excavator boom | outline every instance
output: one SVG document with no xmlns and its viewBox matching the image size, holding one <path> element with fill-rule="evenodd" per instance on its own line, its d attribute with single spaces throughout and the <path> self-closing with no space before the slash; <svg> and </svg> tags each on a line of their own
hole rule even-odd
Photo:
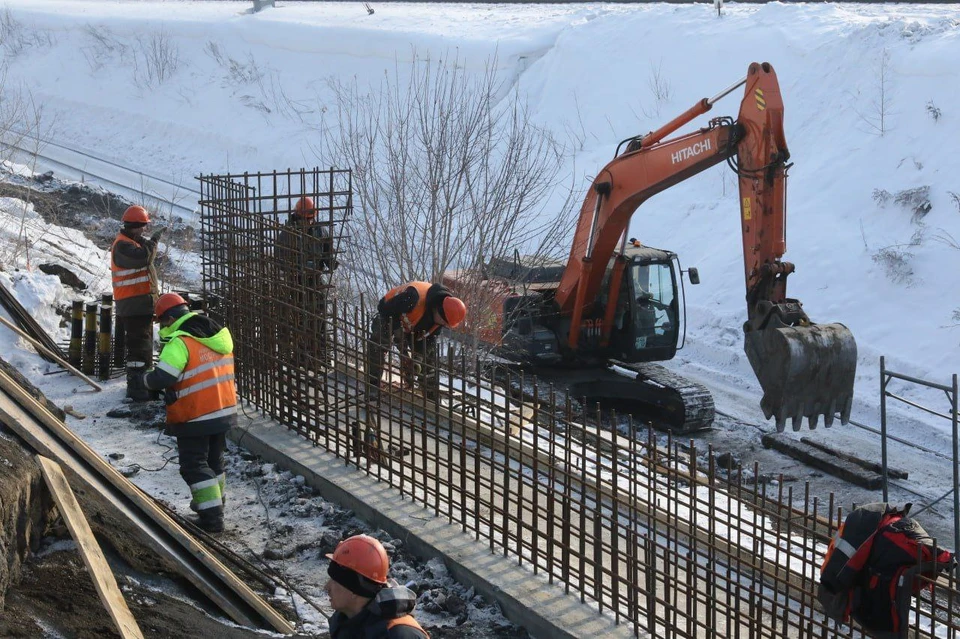
<svg viewBox="0 0 960 639">
<path fill-rule="evenodd" d="M 786 250 L 785 219 L 786 176 L 789 156 L 783 129 L 783 104 L 775 72 L 769 63 L 752 63 L 745 78 L 711 99 L 704 99 L 655 132 L 631 140 L 624 152 L 599 171 L 583 204 L 570 255 L 554 298 L 562 314 L 571 317 L 567 348 L 576 353 L 584 309 L 596 302 L 609 264 L 619 245 L 622 258 L 627 230 L 633 213 L 647 198 L 725 160 L 738 172 L 747 308 L 747 321 L 744 325 L 746 353 L 765 394 L 760 404 L 767 418 L 775 418 L 778 430 L 783 430 L 787 419 L 793 419 L 793 430 L 798 430 L 805 416 L 814 428 L 821 414 L 829 427 L 838 411 L 844 424 L 849 420 L 856 364 L 856 344 L 850 331 L 841 324 L 813 324 L 798 301 L 787 297 L 786 282 L 795 265 L 780 260 Z M 698 116 L 710 110 L 714 102 L 741 85 L 745 90 L 737 120 L 714 118 L 705 129 L 673 138 L 663 139 Z M 608 306 L 616 303 L 617 295 L 608 295 Z"/>
</svg>

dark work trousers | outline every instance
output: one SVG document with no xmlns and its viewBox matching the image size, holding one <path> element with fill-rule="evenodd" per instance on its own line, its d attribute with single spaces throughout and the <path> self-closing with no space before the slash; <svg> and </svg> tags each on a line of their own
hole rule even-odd
<svg viewBox="0 0 960 639">
<path fill-rule="evenodd" d="M 126 357 L 125 363 L 127 386 L 126 396 L 134 401 L 148 401 L 151 397 L 151 393 L 142 386 L 142 373 L 153 365 L 153 316 L 132 316 L 118 317 L 118 321 L 124 322 Z"/>
<path fill-rule="evenodd" d="M 145 316 L 136 316 L 118 317 L 119 321 L 123 322 L 125 334 L 126 356 L 126 368 L 146 369 L 152 367 L 153 361 L 153 316 L 147 315 Z"/>
<path fill-rule="evenodd" d="M 381 380 L 386 358 L 393 344 L 397 344 L 401 357 L 401 374 L 407 383 L 413 383 L 413 374 L 405 364 L 420 364 L 420 372 L 416 380 L 427 397 L 435 396 L 437 383 L 436 366 L 436 347 L 434 338 L 417 339 L 407 334 L 399 327 L 399 323 L 383 318 L 378 314 L 371 323 L 371 331 L 367 346 L 366 368 L 368 382 L 371 388 L 378 388 Z"/>
<path fill-rule="evenodd" d="M 222 515 L 225 496 L 224 452 L 226 445 L 226 432 L 193 437 L 177 436 L 177 441 L 181 475 L 190 488 L 192 500 L 201 509 L 209 509 Z M 210 505 L 219 497 L 219 504 L 215 506 Z"/>
</svg>

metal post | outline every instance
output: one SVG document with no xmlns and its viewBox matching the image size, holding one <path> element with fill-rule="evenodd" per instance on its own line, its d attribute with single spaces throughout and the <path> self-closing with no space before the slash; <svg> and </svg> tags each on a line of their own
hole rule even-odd
<svg viewBox="0 0 960 639">
<path fill-rule="evenodd" d="M 881 440 L 882 462 L 882 490 L 884 503 L 888 501 L 888 471 L 887 442 L 886 387 L 888 380 L 885 367 L 885 356 L 881 356 L 880 361 L 881 385 L 880 400 L 881 422 Z"/>
<path fill-rule="evenodd" d="M 960 449 L 958 445 L 960 441 L 958 434 L 958 422 L 960 418 L 958 414 L 958 375 L 954 372 L 952 380 L 952 410 L 953 468 L 954 526 L 954 552 L 960 551 L 960 466 Z M 960 579 L 960 564 L 956 569 L 958 579 Z"/>
<path fill-rule="evenodd" d="M 111 294 L 103 294 L 100 311 L 100 325 L 98 337 L 98 378 L 101 380 L 108 380 L 110 376 L 111 360 L 111 350 L 112 342 L 111 338 L 112 316 L 112 308 L 113 298 Z"/>
<path fill-rule="evenodd" d="M 68 360 L 71 365 L 78 367 L 81 365 L 82 358 L 83 330 L 83 301 L 79 300 L 72 303 L 71 329 L 71 337 L 68 352 Z"/>
<path fill-rule="evenodd" d="M 94 373 L 95 367 L 97 347 L 97 316 L 98 306 L 95 301 L 94 303 L 88 303 L 85 308 L 82 371 L 85 374 L 90 375 Z"/>
</svg>

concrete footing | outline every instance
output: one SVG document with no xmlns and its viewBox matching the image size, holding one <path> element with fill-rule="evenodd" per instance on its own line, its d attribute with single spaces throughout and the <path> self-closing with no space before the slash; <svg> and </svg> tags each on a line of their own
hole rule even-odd
<svg viewBox="0 0 960 639">
<path fill-rule="evenodd" d="M 440 557 L 452 576 L 463 585 L 472 587 L 489 601 L 496 601 L 509 621 L 523 627 L 534 637 L 556 639 L 563 638 L 634 637 L 632 630 L 627 625 L 617 625 L 610 616 L 598 614 L 595 607 L 580 602 L 579 598 L 565 593 L 562 586 L 548 583 L 546 579 L 517 564 L 517 559 L 491 553 L 489 546 L 436 517 L 409 498 L 401 498 L 398 490 L 367 475 L 270 419 L 248 419 L 241 415 L 239 428 L 231 430 L 230 438 L 239 445 L 284 469 L 303 476 L 308 484 L 324 497 L 354 511 L 360 518 L 402 540 L 412 553 L 422 558 Z"/>
</svg>

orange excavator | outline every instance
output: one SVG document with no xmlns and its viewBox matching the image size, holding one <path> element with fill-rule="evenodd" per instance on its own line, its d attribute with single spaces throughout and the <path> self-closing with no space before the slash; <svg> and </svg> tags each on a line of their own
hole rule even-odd
<svg viewBox="0 0 960 639">
<path fill-rule="evenodd" d="M 769 63 L 752 63 L 745 78 L 710 99 L 705 98 L 658 130 L 621 141 L 613 160 L 597 174 L 583 204 L 567 263 L 519 257 L 491 261 L 478 278 L 467 271 L 448 272 L 444 282 L 491 310 L 488 315 L 472 309 L 481 339 L 495 346 L 498 354 L 537 365 L 543 370 L 560 370 L 577 394 L 615 402 L 635 400 L 650 406 L 665 427 L 681 434 L 711 426 L 714 415 L 713 400 L 706 388 L 651 362 L 671 360 L 681 344 L 681 324 L 685 324 L 682 272 L 686 272 L 692 285 L 700 282 L 696 269 L 682 270 L 676 253 L 646 246 L 626 236 L 632 215 L 645 200 L 725 160 L 738 176 L 747 310 L 744 349 L 763 391 L 761 407 L 767 419 L 773 417 L 780 432 L 790 418 L 794 430 L 799 430 L 805 416 L 814 429 L 821 414 L 829 427 L 838 413 L 843 424 L 849 420 L 857 358 L 855 339 L 844 325 L 812 323 L 798 300 L 787 297 L 786 283 L 795 266 L 780 259 L 785 251 L 785 196 L 789 154 L 783 130 L 783 103 L 775 71 Z M 743 85 L 745 90 L 737 119 L 717 117 L 695 133 L 666 137 L 712 108 L 717 101 Z M 609 364 L 619 364 L 619 374 L 612 374 Z"/>
</svg>

